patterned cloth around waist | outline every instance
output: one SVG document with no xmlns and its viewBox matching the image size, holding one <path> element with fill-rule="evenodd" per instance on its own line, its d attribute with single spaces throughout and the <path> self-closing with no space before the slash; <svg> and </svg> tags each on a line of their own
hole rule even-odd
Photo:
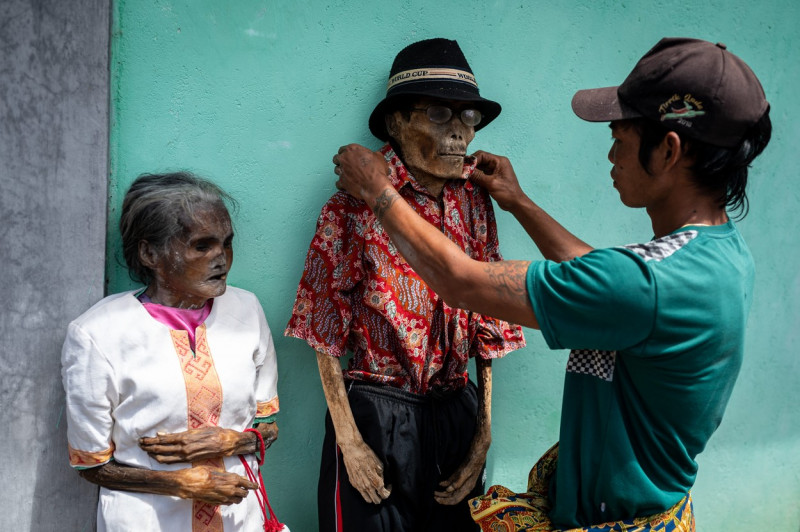
<svg viewBox="0 0 800 532">
<path fill-rule="evenodd" d="M 487 494 L 470 500 L 470 509 L 472 516 L 483 532 L 670 532 L 695 532 L 695 524 L 691 495 L 689 494 L 667 511 L 651 516 L 634 518 L 620 521 L 609 522 L 582 528 L 564 529 L 555 528 L 548 517 L 550 506 L 548 499 L 548 488 L 550 478 L 554 472 L 558 456 L 558 443 L 543 455 L 532 468 L 529 474 L 527 492 L 518 494 L 502 486 L 496 485 L 489 488 Z"/>
</svg>

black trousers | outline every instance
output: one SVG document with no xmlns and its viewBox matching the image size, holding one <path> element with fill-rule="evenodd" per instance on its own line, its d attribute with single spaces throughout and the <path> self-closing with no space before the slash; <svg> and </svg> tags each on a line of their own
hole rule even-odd
<svg viewBox="0 0 800 532">
<path fill-rule="evenodd" d="M 329 412 L 327 416 L 318 491 L 319 532 L 374 532 L 475 531 L 480 530 L 470 517 L 467 500 L 484 493 L 484 470 L 471 492 L 460 504 L 453 506 L 439 505 L 432 496 L 439 488 L 438 483 L 450 477 L 465 460 L 476 429 L 478 400 L 476 386 L 471 382 L 462 390 L 443 397 L 419 396 L 388 387 L 355 382 L 348 384 L 350 405 L 358 428 L 362 436 L 384 465 L 384 482 L 392 487 L 391 495 L 379 505 L 366 502 L 358 491 L 350 485 L 342 457 L 335 440 L 335 434 Z"/>
</svg>

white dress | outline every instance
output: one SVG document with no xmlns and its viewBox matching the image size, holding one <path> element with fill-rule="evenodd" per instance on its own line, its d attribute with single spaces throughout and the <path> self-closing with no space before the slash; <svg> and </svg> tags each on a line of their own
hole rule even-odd
<svg viewBox="0 0 800 532">
<path fill-rule="evenodd" d="M 226 292 L 214 300 L 210 314 L 196 332 L 196 350 L 190 351 L 186 331 L 174 331 L 151 317 L 132 291 L 106 297 L 70 324 L 62 353 L 62 376 L 67 398 L 66 405 L 71 466 L 81 469 L 101 465 L 112 459 L 121 464 L 155 470 L 174 470 L 193 466 L 189 464 L 160 464 L 139 448 L 138 438 L 155 436 L 157 432 L 175 433 L 199 426 L 215 425 L 240 431 L 251 426 L 256 418 L 263 418 L 278 412 L 276 355 L 271 334 L 260 304 L 254 294 L 228 285 Z M 263 519 L 254 490 L 241 504 L 216 507 L 174 497 L 101 488 L 98 509 L 98 531 L 250 531 L 263 530 Z M 222 458 L 225 470 L 247 477 L 238 456 Z M 253 471 L 258 471 L 255 456 L 246 456 Z"/>
</svg>

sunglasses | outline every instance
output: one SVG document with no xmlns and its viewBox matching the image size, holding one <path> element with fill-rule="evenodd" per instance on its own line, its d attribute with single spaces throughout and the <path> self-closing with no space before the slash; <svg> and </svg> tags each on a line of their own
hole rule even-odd
<svg viewBox="0 0 800 532">
<path fill-rule="evenodd" d="M 450 121 L 455 112 L 447 106 L 439 105 L 432 105 L 425 108 L 412 108 L 411 111 L 425 111 L 430 121 L 439 124 L 444 124 Z M 476 109 L 467 108 L 460 111 L 459 114 L 461 120 L 466 126 L 475 127 L 481 122 L 482 116 L 481 112 Z"/>
</svg>

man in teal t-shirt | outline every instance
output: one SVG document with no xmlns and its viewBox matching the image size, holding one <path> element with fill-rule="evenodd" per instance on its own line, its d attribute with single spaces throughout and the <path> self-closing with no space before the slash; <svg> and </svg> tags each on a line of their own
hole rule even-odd
<svg viewBox="0 0 800 532">
<path fill-rule="evenodd" d="M 572 348 L 567 364 L 557 469 L 550 488 L 552 521 L 571 527 L 657 513 L 684 499 L 694 482 L 697 467 L 695 459 L 719 424 L 741 364 L 744 329 L 752 293 L 753 265 L 749 251 L 732 221 L 721 225 L 689 225 L 646 244 L 596 250 L 568 262 L 532 262 L 527 274 L 528 292 L 544 338 L 551 348 Z"/>
<path fill-rule="evenodd" d="M 540 329 L 551 349 L 572 349 L 567 362 L 559 444 L 543 456 L 532 472 L 528 493 L 515 495 L 501 486 L 472 501 L 473 518 L 486 530 L 499 523 L 517 522 L 522 529 L 596 528 L 603 523 L 646 530 L 667 520 L 677 523 L 675 530 L 694 530 L 690 492 L 698 472 L 695 460 L 719 425 L 742 362 L 745 325 L 750 306 L 754 276 L 752 256 L 727 212 L 746 214 L 748 165 L 766 148 L 771 132 L 769 109 L 761 84 L 746 64 L 722 45 L 694 39 L 663 39 L 641 58 L 621 86 L 579 91 L 572 100 L 573 111 L 584 120 L 610 122 L 613 143 L 607 158 L 612 163 L 611 178 L 624 206 L 647 209 L 655 238 L 647 243 L 596 250 L 567 231 L 524 194 L 508 159 L 478 151 L 473 182 L 486 188 L 501 208 L 512 212 L 534 241 L 546 260 L 481 263 L 471 260 L 403 203 L 386 178 L 381 157 L 358 145 L 343 146 L 333 160 L 341 188 L 366 201 L 409 264 L 448 304 Z"/>
</svg>

